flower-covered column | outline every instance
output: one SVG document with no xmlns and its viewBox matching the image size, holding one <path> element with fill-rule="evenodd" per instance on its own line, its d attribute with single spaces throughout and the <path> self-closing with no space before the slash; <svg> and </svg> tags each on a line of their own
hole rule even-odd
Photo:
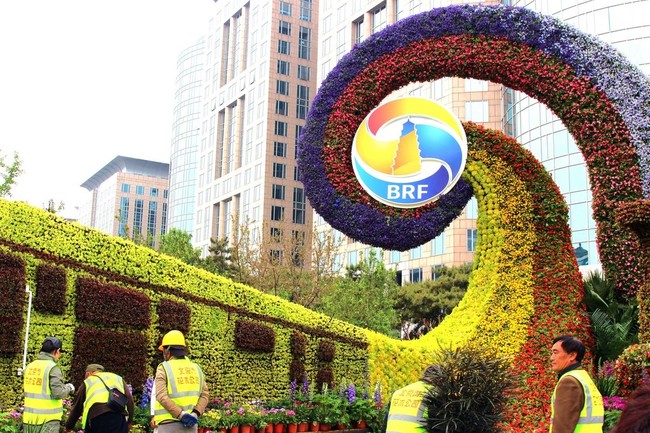
<svg viewBox="0 0 650 433">
<path fill-rule="evenodd" d="M 639 200 L 622 204 L 617 211 L 616 218 L 619 224 L 624 225 L 630 228 L 638 235 L 640 247 L 639 252 L 639 258 L 640 268 L 643 274 L 638 277 L 643 278 L 637 294 L 639 306 L 639 343 L 650 343 L 650 200 Z"/>
</svg>

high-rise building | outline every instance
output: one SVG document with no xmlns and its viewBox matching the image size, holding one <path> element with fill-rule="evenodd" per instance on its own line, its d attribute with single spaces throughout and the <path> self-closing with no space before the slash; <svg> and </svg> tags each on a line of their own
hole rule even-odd
<svg viewBox="0 0 650 433">
<path fill-rule="evenodd" d="M 167 230 L 168 184 L 169 164 L 120 156 L 118 156 L 80 185 L 91 193 L 89 199 L 81 212 L 80 223 L 112 235 L 131 238 L 141 238 L 151 245 L 157 247 L 160 235 L 165 234 Z"/>
<path fill-rule="evenodd" d="M 239 224 L 247 224 L 254 239 L 264 239 L 281 233 L 299 238 L 308 236 L 313 219 L 296 166 L 296 141 L 305 122 L 308 106 L 316 91 L 316 66 L 318 35 L 318 0 L 218 0 L 215 4 L 215 14 L 210 23 L 206 46 L 199 149 L 197 196 L 192 243 L 206 254 L 212 238 L 232 238 Z M 280 256 L 286 253 L 279 250 L 272 252 Z"/>
<path fill-rule="evenodd" d="M 562 123 L 548 108 L 534 99 L 520 92 L 507 91 L 512 99 L 512 110 L 506 113 L 505 122 L 512 125 L 511 134 L 540 160 L 552 176 L 564 196 L 569 208 L 569 222 L 572 233 L 572 242 L 581 268 L 584 272 L 600 265 L 596 240 L 596 225 L 592 217 L 592 196 L 585 161 L 575 142 Z M 648 75 L 650 69 L 650 15 L 645 12 L 650 8 L 650 1 L 606 0 L 564 0 L 548 1 L 516 0 L 511 2 L 513 6 L 525 7 L 557 18 L 612 45 Z"/>
<path fill-rule="evenodd" d="M 201 39 L 181 52 L 178 57 L 177 66 L 174 120 L 172 131 L 172 142 L 170 158 L 169 207 L 169 228 L 175 228 L 191 234 L 193 230 L 195 200 L 197 195 L 197 185 L 198 144 L 200 132 L 201 100 L 201 93 L 203 89 L 203 71 L 205 56 L 205 38 Z"/>
</svg>

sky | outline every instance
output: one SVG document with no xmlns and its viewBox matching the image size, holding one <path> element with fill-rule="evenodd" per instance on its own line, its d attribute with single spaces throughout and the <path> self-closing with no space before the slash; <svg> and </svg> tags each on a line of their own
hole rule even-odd
<svg viewBox="0 0 650 433">
<path fill-rule="evenodd" d="M 78 218 L 78 207 L 89 198 L 90 192 L 79 186 L 118 155 L 169 163 L 172 128 L 177 56 L 207 33 L 209 20 L 215 7 L 213 0 L 117 0 L 106 2 L 95 0 L 2 0 L 0 5 L 0 155 L 9 163 L 15 150 L 23 164 L 23 172 L 8 199 L 23 201 L 43 209 L 51 199 L 66 206 L 60 215 L 70 218 Z"/>
</svg>

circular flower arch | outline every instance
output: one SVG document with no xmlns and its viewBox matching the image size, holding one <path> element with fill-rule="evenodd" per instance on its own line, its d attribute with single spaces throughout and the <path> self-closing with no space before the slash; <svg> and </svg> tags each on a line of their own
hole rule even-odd
<svg viewBox="0 0 650 433">
<path fill-rule="evenodd" d="M 436 202 L 416 209 L 396 209 L 381 204 L 365 193 L 356 180 L 350 162 L 350 147 L 356 128 L 370 111 L 392 92 L 411 82 L 423 82 L 451 76 L 489 80 L 523 92 L 546 104 L 565 124 L 585 157 L 592 186 L 594 218 L 598 225 L 599 250 L 606 273 L 626 292 L 635 293 L 641 283 L 637 238 L 629 229 L 618 224 L 613 216 L 619 204 L 650 198 L 650 88 L 647 77 L 611 47 L 554 19 L 523 8 L 463 5 L 435 9 L 400 21 L 367 39 L 352 49 L 327 76 L 312 104 L 299 146 L 299 165 L 308 198 L 316 211 L 335 228 L 362 242 L 388 249 L 407 250 L 434 238 L 457 217 L 473 193 L 469 184 L 462 180 L 446 195 Z"/>
</svg>

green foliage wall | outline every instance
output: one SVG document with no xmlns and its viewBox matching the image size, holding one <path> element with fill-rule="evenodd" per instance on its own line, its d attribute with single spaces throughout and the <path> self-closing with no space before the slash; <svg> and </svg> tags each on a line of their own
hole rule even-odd
<svg viewBox="0 0 650 433">
<path fill-rule="evenodd" d="M 0 330 L 0 410 L 6 410 L 22 403 L 22 381 L 17 372 L 22 365 L 28 306 L 27 283 L 33 295 L 29 332 L 27 362 L 34 358 L 44 338 L 53 335 L 63 339 L 64 352 L 60 362 L 65 377 L 78 386 L 86 364 L 96 362 L 125 377 L 137 394 L 162 358 L 157 348 L 164 333 L 173 328 L 186 332 L 190 357 L 203 367 L 213 397 L 244 400 L 281 398 L 288 393 L 291 374 L 304 373 L 310 382 L 353 382 L 360 385 L 367 383 L 368 343 L 363 330 L 197 268 L 120 238 L 109 236 L 25 204 L 0 200 L 0 310 L 5 322 Z M 328 346 L 332 357 L 323 358 L 321 349 Z M 295 351 L 299 339 L 304 350 Z"/>
</svg>

